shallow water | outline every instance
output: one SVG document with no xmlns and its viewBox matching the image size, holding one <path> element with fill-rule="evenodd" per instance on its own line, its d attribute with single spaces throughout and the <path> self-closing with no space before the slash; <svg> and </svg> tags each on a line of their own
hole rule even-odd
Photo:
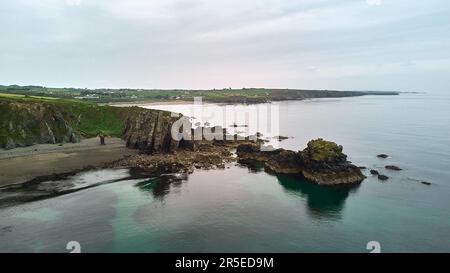
<svg viewBox="0 0 450 273">
<path fill-rule="evenodd" d="M 126 170 L 107 170 L 108 177 L 94 172 L 79 175 L 75 180 L 83 178 L 83 183 L 100 185 L 60 196 L 0 209 L 0 251 L 48 251 L 67 252 L 65 246 L 68 241 L 79 241 L 83 252 L 237 252 L 368 252 L 365 245 L 370 241 L 379 241 L 383 252 L 450 252 L 450 136 L 450 97 L 426 94 L 405 94 L 400 96 L 371 96 L 350 98 L 284 102 L 279 102 L 280 135 L 294 137 L 278 143 L 282 147 L 297 150 L 304 148 L 308 140 L 319 137 L 335 141 L 344 146 L 344 151 L 355 164 L 377 169 L 391 178 L 385 183 L 370 176 L 359 186 L 351 189 L 341 188 L 324 188 L 284 176 L 275 176 L 234 165 L 222 170 L 197 170 L 185 180 L 171 177 L 152 179 L 132 179 L 102 184 L 102 180 L 127 177 Z M 189 105 L 164 105 L 151 107 L 190 114 Z M 399 172 L 384 170 L 386 164 L 398 165 L 404 169 Z M 381 160 L 375 156 L 380 153 L 388 153 L 390 158 Z M 423 180 L 431 182 L 430 186 L 420 184 Z"/>
</svg>

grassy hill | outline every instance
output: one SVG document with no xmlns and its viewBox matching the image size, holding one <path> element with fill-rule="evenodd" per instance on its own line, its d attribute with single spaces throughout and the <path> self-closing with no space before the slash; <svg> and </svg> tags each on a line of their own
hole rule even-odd
<svg viewBox="0 0 450 273">
<path fill-rule="evenodd" d="M 113 136 L 120 136 L 123 130 L 125 117 L 127 109 L 107 106 L 100 106 L 94 103 L 38 96 L 29 96 L 0 93 L 0 147 L 11 148 L 18 146 L 25 146 L 37 143 L 50 143 L 73 142 L 78 141 L 80 137 L 91 137 L 95 136 L 100 132 Z"/>
<path fill-rule="evenodd" d="M 257 103 L 286 100 L 298 100 L 311 98 L 344 97 L 370 95 L 398 95 L 400 92 L 364 91 L 345 91 L 323 90 L 283 89 L 248 88 L 236 89 L 189 90 L 175 89 L 177 90 L 141 89 L 88 89 L 66 88 L 54 88 L 35 86 L 16 86 L 18 85 L 4 86 L 0 86 L 0 92 L 11 94 L 18 94 L 22 95 L 84 100 L 101 103 L 134 102 L 150 102 L 173 101 L 177 100 L 186 101 L 191 101 L 196 97 L 202 97 L 204 101 L 223 103 Z"/>
</svg>

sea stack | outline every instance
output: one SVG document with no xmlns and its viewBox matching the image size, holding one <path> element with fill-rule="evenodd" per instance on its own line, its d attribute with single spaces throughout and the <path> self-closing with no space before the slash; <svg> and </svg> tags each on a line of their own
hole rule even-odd
<svg viewBox="0 0 450 273">
<path fill-rule="evenodd" d="M 238 146 L 237 153 L 240 162 L 246 164 L 253 161 L 254 162 L 264 163 L 265 169 L 269 172 L 277 174 L 295 174 L 303 176 L 307 180 L 320 185 L 346 185 L 357 184 L 361 182 L 366 178 L 358 167 L 347 161 L 347 156 L 342 152 L 343 147 L 332 142 L 320 139 L 311 140 L 303 151 L 296 152 L 282 149 L 278 149 L 273 151 L 261 151 L 258 144 L 243 144 Z"/>
</svg>

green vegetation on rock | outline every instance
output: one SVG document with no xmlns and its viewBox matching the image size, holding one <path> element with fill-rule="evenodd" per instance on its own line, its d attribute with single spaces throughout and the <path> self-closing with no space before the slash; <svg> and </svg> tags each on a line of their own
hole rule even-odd
<svg viewBox="0 0 450 273">
<path fill-rule="evenodd" d="M 26 146 L 38 143 L 50 143 L 77 142 L 80 137 L 91 137 L 95 136 L 100 132 L 112 136 L 120 136 L 123 132 L 126 109 L 108 106 L 100 106 L 94 103 L 34 96 L 26 96 L 6 94 L 0 94 L 0 147 L 5 148 L 13 148 L 19 146 Z"/>
<path fill-rule="evenodd" d="M 345 162 L 346 158 L 346 155 L 342 153 L 343 147 L 333 142 L 324 140 L 320 138 L 318 139 L 312 140 L 308 142 L 307 147 L 304 151 L 305 154 L 307 154 L 307 159 L 318 162 Z"/>
</svg>

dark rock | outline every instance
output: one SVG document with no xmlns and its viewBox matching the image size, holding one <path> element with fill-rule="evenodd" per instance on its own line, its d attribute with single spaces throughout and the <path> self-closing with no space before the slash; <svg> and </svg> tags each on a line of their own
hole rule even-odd
<svg viewBox="0 0 450 273">
<path fill-rule="evenodd" d="M 363 166 L 359 166 L 358 168 L 362 170 L 364 170 L 368 168 L 364 166 Z"/>
<path fill-rule="evenodd" d="M 423 184 L 428 186 L 432 184 L 432 183 L 425 181 L 421 181 L 421 184 Z"/>
<path fill-rule="evenodd" d="M 285 150 L 279 150 L 278 152 L 272 153 L 272 156 L 265 162 L 265 167 L 267 171 L 272 172 L 279 174 L 296 174 L 301 173 L 303 169 L 302 166 L 302 159 L 298 153 L 293 151 Z"/>
<path fill-rule="evenodd" d="M 390 157 L 386 154 L 378 154 L 377 157 L 379 158 L 383 158 L 384 159 Z"/>
<path fill-rule="evenodd" d="M 385 175 L 381 174 L 379 174 L 378 177 L 379 180 L 385 181 L 389 179 L 389 177 Z"/>
<path fill-rule="evenodd" d="M 376 170 L 372 170 L 374 169 L 370 170 L 370 173 L 373 175 L 379 175 L 379 172 Z"/>
<path fill-rule="evenodd" d="M 269 172 L 280 174 L 297 174 L 301 175 L 310 181 L 322 185 L 338 185 L 359 183 L 366 178 L 358 167 L 347 162 L 347 156 L 342 153 L 342 147 L 332 142 L 321 139 L 309 141 L 307 148 L 300 152 L 296 152 L 282 149 L 278 149 L 269 151 L 261 151 L 258 144 L 247 144 L 239 145 L 237 149 L 237 154 L 240 160 L 252 160 L 264 163 L 265 169 Z"/>
<path fill-rule="evenodd" d="M 188 144 L 189 140 L 182 139 L 178 142 L 172 138 L 171 131 L 172 125 L 180 118 L 171 117 L 170 112 L 154 110 L 140 108 L 138 109 L 134 109 L 127 118 L 123 135 L 123 139 L 127 142 L 127 147 L 138 149 L 146 153 L 163 152 L 168 152 L 173 151 L 179 148 L 179 146 L 193 146 Z M 185 122 L 190 127 L 186 129 L 191 131 L 191 124 L 187 121 Z M 181 128 L 184 130 L 187 128 Z"/>
<path fill-rule="evenodd" d="M 238 125 L 235 123 L 229 126 L 231 127 L 235 127 L 233 128 L 242 127 L 247 127 L 249 126 L 244 124 L 242 125 Z"/>
<path fill-rule="evenodd" d="M 400 167 L 393 165 L 386 165 L 385 168 L 391 170 L 399 171 L 402 170 Z"/>
<path fill-rule="evenodd" d="M 281 142 L 282 141 L 287 139 L 290 137 L 282 136 L 275 136 L 274 138 Z"/>
</svg>

